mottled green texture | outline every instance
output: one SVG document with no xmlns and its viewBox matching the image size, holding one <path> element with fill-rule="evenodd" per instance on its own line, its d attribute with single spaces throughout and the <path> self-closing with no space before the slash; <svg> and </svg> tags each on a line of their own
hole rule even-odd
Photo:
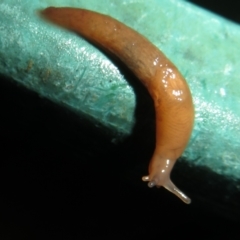
<svg viewBox="0 0 240 240">
<path fill-rule="evenodd" d="M 217 173 L 229 176 L 235 180 L 240 177 L 240 111 L 239 82 L 240 70 L 239 66 L 240 46 L 240 27 L 219 17 L 191 5 L 184 1 L 170 0 L 154 0 L 118 1 L 114 0 L 98 1 L 93 0 L 85 1 L 67 1 L 39 0 L 19 1 L 2 0 L 0 4 L 0 72 L 11 77 L 29 88 L 50 99 L 92 119 L 95 124 L 102 124 L 115 133 L 119 133 L 123 136 L 129 135 L 134 125 L 135 96 L 131 86 L 123 77 L 116 66 L 103 54 L 90 44 L 74 34 L 43 22 L 36 14 L 36 10 L 50 6 L 69 6 L 86 8 L 110 15 L 132 27 L 146 36 L 157 46 L 175 63 L 186 78 L 190 86 L 193 95 L 196 111 L 196 121 L 190 144 L 184 154 L 189 163 L 206 167 Z"/>
<path fill-rule="evenodd" d="M 34 5 L 17 4 L 13 8 L 9 2 L 0 4 L 1 18 L 1 36 L 11 36 L 9 37 L 1 37 L 1 60 L 0 71 L 5 74 L 9 75 L 29 88 L 50 99 L 73 109 L 81 114 L 85 114 L 88 118 L 92 118 L 108 127 L 116 130 L 125 134 L 129 133 L 133 124 L 133 114 L 135 102 L 135 98 L 132 90 L 127 84 L 117 69 L 105 56 L 84 40 L 73 34 L 50 25 L 40 19 L 36 13 L 36 9 L 48 6 L 45 4 L 41 6 L 36 0 Z M 126 109 L 118 106 L 128 105 Z"/>
</svg>

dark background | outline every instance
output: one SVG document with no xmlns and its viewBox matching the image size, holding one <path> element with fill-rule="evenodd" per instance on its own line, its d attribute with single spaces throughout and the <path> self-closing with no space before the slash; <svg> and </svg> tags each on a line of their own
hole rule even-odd
<svg viewBox="0 0 240 240">
<path fill-rule="evenodd" d="M 0 239 L 93 239 L 101 237 L 112 239 L 142 239 L 148 237 L 155 239 L 170 238 L 179 236 L 196 237 L 220 237 L 225 234 L 232 239 L 238 239 L 238 225 L 239 209 L 233 209 L 230 205 L 219 203 L 218 193 L 222 191 L 221 184 L 227 185 L 226 181 L 212 175 L 209 177 L 218 179 L 219 185 L 208 186 L 204 179 L 209 176 L 206 170 L 198 170 L 192 169 L 190 173 L 185 171 L 184 163 L 178 162 L 173 172 L 172 177 L 179 187 L 192 197 L 192 205 L 186 205 L 164 189 L 148 189 L 145 183 L 141 182 L 141 176 L 146 174 L 146 169 L 154 147 L 154 130 L 141 126 L 141 131 L 136 131 L 129 139 L 117 144 L 113 144 L 109 135 L 96 128 L 88 121 L 81 119 L 72 112 L 62 109 L 51 102 L 15 84 L 11 80 L 1 76 L 0 87 L 0 106 L 1 110 L 0 121 L 1 154 L 0 183 Z M 191 1 L 239 23 L 238 4 L 234 1 L 220 1 L 216 6 L 216 1 Z M 141 88 L 136 94 L 146 94 Z"/>
<path fill-rule="evenodd" d="M 226 1 L 205 0 L 204 0 L 189 0 L 187 1 L 192 3 L 208 10 L 224 17 L 228 19 L 237 23 L 240 23 L 240 19 L 239 8 L 240 4 L 239 1 L 232 0 Z"/>
</svg>

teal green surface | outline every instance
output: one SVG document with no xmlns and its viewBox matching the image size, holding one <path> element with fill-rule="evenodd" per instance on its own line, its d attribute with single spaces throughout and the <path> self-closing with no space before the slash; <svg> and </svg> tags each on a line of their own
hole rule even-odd
<svg viewBox="0 0 240 240">
<path fill-rule="evenodd" d="M 178 67 L 188 82 L 193 95 L 196 113 L 195 125 L 190 143 L 184 154 L 190 164 L 204 166 L 219 174 L 229 176 L 234 180 L 239 179 L 240 173 L 240 98 L 239 94 L 240 80 L 239 58 L 240 54 L 240 26 L 198 8 L 184 1 L 176 0 L 154 0 L 118 1 L 114 0 L 98 1 L 92 0 L 86 1 L 20 0 L 16 1 L 2 0 L 0 4 L 0 72 L 12 78 L 32 90 L 91 119 L 97 125 L 103 125 L 113 131 L 113 139 L 121 138 L 130 134 L 135 123 L 134 112 L 136 101 L 133 89 L 121 74 L 117 67 L 104 55 L 89 43 L 74 34 L 48 24 L 37 17 L 36 10 L 50 6 L 70 6 L 90 9 L 110 15 L 137 30 L 147 37 L 167 55 Z"/>
</svg>

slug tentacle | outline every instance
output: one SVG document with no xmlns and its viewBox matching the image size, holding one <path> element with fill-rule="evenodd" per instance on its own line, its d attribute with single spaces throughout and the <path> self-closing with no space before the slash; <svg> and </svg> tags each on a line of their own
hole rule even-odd
<svg viewBox="0 0 240 240">
<path fill-rule="evenodd" d="M 170 174 L 175 162 L 174 155 L 168 154 L 166 153 L 162 155 L 159 153 L 155 152 L 149 166 L 149 170 L 150 174 L 147 176 L 142 177 L 142 181 L 148 182 L 148 187 L 152 188 L 152 187 L 156 186 L 157 187 L 163 187 L 174 194 L 178 197 L 184 202 L 188 204 L 191 203 L 191 199 L 186 196 L 183 192 L 174 185 L 170 178 Z M 171 156 L 173 160 L 169 159 L 165 159 L 164 155 L 165 156 Z"/>
<path fill-rule="evenodd" d="M 60 8 L 48 7 L 39 13 L 48 20 L 60 26 L 71 30 L 79 34 L 97 46 L 117 56 L 139 79 L 149 92 L 154 102 L 156 117 L 156 144 L 155 151 L 149 165 L 149 176 L 143 177 L 143 181 L 148 181 L 148 187 L 158 186 L 162 186 L 177 196 L 186 203 L 190 203 L 191 200 L 176 187 L 170 180 L 170 173 L 176 161 L 182 154 L 187 144 L 191 134 L 194 118 L 194 111 L 191 94 L 188 86 L 185 80 L 176 67 L 159 49 L 143 36 L 134 30 L 109 16 L 95 12 L 83 9 L 69 8 Z"/>
<path fill-rule="evenodd" d="M 170 179 L 167 179 L 169 180 L 165 182 L 163 186 L 162 184 L 163 187 L 174 194 L 184 202 L 184 203 L 189 204 L 191 203 L 191 199 L 187 196 L 179 189 L 174 185 Z M 158 186 L 156 182 L 154 180 L 150 181 L 149 180 L 149 176 L 146 176 L 142 177 L 143 182 L 144 181 L 148 181 L 148 187 L 152 188 L 152 187 L 156 186 L 159 187 L 161 186 Z"/>
</svg>

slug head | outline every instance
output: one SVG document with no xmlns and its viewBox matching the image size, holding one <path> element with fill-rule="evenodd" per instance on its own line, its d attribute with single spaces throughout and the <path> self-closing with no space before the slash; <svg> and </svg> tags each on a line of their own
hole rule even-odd
<svg viewBox="0 0 240 240">
<path fill-rule="evenodd" d="M 166 189 L 174 194 L 184 202 L 184 203 L 189 204 L 191 203 L 191 199 L 188 197 L 179 189 L 174 185 L 170 178 L 170 174 L 172 169 L 175 162 L 168 159 L 164 160 L 159 160 L 159 158 L 157 162 L 154 156 L 150 163 L 149 168 L 149 175 L 147 176 L 142 177 L 142 181 L 148 182 L 148 186 L 151 188 L 155 186 L 157 187 L 161 187 L 162 186 Z"/>
</svg>

